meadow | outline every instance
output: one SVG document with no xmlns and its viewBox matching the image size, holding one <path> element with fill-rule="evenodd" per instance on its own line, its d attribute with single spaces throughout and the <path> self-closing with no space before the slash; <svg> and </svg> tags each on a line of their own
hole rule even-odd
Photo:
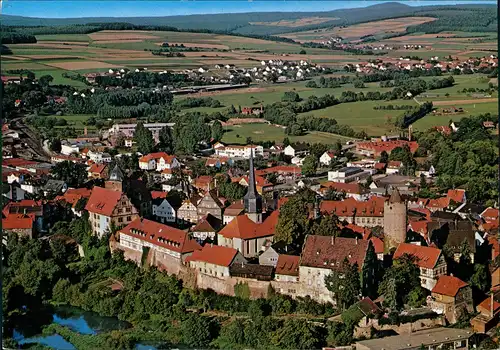
<svg viewBox="0 0 500 350">
<path fill-rule="evenodd" d="M 268 124 L 243 124 L 243 125 L 224 126 L 225 132 L 222 141 L 229 144 L 245 144 L 248 137 L 257 142 L 264 141 L 275 141 L 281 143 L 286 136 L 292 142 L 303 142 L 314 143 L 333 144 L 337 141 L 344 143 L 349 140 L 353 140 L 353 138 L 349 138 L 339 135 L 322 132 L 318 132 L 312 131 L 300 136 L 296 136 L 286 135 L 283 128 Z"/>
</svg>

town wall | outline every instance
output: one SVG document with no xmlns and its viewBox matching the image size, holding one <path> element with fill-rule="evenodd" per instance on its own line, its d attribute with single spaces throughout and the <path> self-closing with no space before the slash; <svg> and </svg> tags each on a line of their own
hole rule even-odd
<svg viewBox="0 0 500 350">
<path fill-rule="evenodd" d="M 368 319 L 364 317 L 355 328 L 354 333 L 354 338 L 358 338 L 363 337 L 370 338 L 371 336 L 372 328 L 378 331 L 383 331 L 392 330 L 399 334 L 409 334 L 418 331 L 426 329 L 434 328 L 440 326 L 446 326 L 446 321 L 444 315 L 438 317 L 433 319 L 425 318 L 427 319 L 420 319 L 414 322 L 410 322 L 402 324 L 396 325 L 379 325 L 379 320 L 375 319 Z"/>
</svg>

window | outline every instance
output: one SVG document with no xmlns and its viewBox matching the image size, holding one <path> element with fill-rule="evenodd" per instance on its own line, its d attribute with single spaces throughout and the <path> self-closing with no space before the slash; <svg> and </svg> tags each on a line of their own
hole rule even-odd
<svg viewBox="0 0 500 350">
<path fill-rule="evenodd" d="M 123 222 L 123 218 L 119 217 L 121 218 L 118 218 L 118 222 L 121 223 Z"/>
<path fill-rule="evenodd" d="M 131 221 L 131 216 L 127 216 L 127 221 Z"/>
</svg>

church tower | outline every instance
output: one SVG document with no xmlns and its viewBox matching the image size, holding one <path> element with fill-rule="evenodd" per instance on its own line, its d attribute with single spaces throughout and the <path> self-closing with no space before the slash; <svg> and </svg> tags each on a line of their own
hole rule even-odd
<svg viewBox="0 0 500 350">
<path fill-rule="evenodd" d="M 124 186 L 124 177 L 123 173 L 119 167 L 118 165 L 115 165 L 109 176 L 109 180 L 105 182 L 105 188 L 111 190 L 124 192 L 125 191 Z"/>
<path fill-rule="evenodd" d="M 255 178 L 255 174 L 253 160 L 253 150 L 251 150 L 250 155 L 250 162 L 249 179 L 248 188 L 247 192 L 244 197 L 244 205 L 247 216 L 253 221 L 257 223 L 262 223 L 262 199 L 261 195 L 257 192 Z"/>
<path fill-rule="evenodd" d="M 404 243 L 406 239 L 407 225 L 407 206 L 405 201 L 403 201 L 397 188 L 394 188 L 390 197 L 389 200 L 384 203 L 384 254 L 388 254 L 392 248 L 396 248 L 400 243 Z"/>
</svg>

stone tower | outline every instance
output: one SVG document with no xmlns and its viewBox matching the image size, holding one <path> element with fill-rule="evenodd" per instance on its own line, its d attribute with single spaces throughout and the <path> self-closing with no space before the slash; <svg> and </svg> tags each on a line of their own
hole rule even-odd
<svg viewBox="0 0 500 350">
<path fill-rule="evenodd" d="M 109 176 L 109 180 L 105 182 L 105 187 L 106 189 L 110 189 L 115 191 L 119 191 L 123 192 L 125 190 L 124 187 L 124 177 L 123 173 L 120 168 L 116 164 Z"/>
<path fill-rule="evenodd" d="M 247 192 L 244 197 L 244 205 L 247 216 L 253 221 L 257 223 L 262 223 L 262 199 L 261 195 L 257 192 L 255 178 L 255 174 L 253 162 L 253 150 L 251 150 L 250 155 L 250 162 L 249 179 L 248 188 Z"/>
<path fill-rule="evenodd" d="M 388 254 L 392 248 L 396 248 L 400 243 L 404 243 L 406 239 L 407 225 L 407 206 L 405 201 L 403 201 L 397 188 L 394 188 L 390 197 L 389 200 L 384 203 L 384 254 Z"/>
</svg>

